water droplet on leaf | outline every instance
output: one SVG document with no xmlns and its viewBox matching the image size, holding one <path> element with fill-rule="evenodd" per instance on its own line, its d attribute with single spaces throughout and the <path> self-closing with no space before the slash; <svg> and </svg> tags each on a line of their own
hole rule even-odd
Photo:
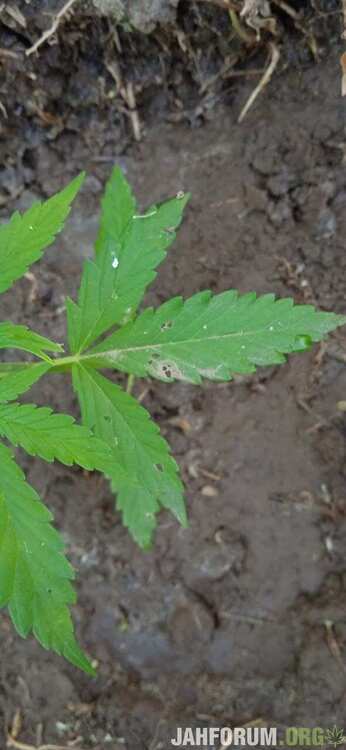
<svg viewBox="0 0 346 750">
<path fill-rule="evenodd" d="M 117 257 L 115 256 L 114 255 L 112 262 L 112 266 L 115 270 L 119 265 L 119 261 Z"/>
<path fill-rule="evenodd" d="M 312 340 L 310 336 L 306 335 L 301 335 L 296 337 L 294 342 L 293 351 L 302 351 L 308 349 L 312 344 Z"/>
</svg>

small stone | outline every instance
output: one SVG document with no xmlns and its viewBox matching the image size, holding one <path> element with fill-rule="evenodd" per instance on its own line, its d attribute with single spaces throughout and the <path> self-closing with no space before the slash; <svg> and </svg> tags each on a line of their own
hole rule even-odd
<svg viewBox="0 0 346 750">
<path fill-rule="evenodd" d="M 270 177 L 267 183 L 268 191 L 275 197 L 281 197 L 288 193 L 290 183 L 289 176 L 287 172 L 282 172 L 284 173 Z"/>
<path fill-rule="evenodd" d="M 21 176 L 17 170 L 13 167 L 10 166 L 6 168 L 1 170 L 0 175 L 0 179 L 1 187 L 12 197 L 16 197 L 21 190 L 22 186 L 22 180 Z"/>
<path fill-rule="evenodd" d="M 59 736 L 62 736 L 68 732 L 71 728 L 71 724 L 69 723 L 65 723 L 61 721 L 57 720 L 55 724 L 57 732 Z"/>
<path fill-rule="evenodd" d="M 288 220 L 292 217 L 291 207 L 286 199 L 282 199 L 275 203 L 269 203 L 268 208 L 268 215 L 271 221 L 275 226 L 279 226 L 283 223 Z"/>
<path fill-rule="evenodd" d="M 208 497 L 215 497 L 219 494 L 217 489 L 213 486 L 209 485 L 205 485 L 202 489 L 201 492 L 202 495 Z"/>
<path fill-rule="evenodd" d="M 336 232 L 336 218 L 334 213 L 329 208 L 325 208 L 320 214 L 318 224 L 316 230 L 316 237 L 319 239 L 326 239 L 332 237 Z"/>
<path fill-rule="evenodd" d="M 336 185 L 334 181 L 330 180 L 324 180 L 320 185 L 320 190 L 327 200 L 330 200 L 334 198 L 336 191 Z"/>
<path fill-rule="evenodd" d="M 93 0 L 96 8 L 106 15 L 112 15 L 117 22 L 121 21 L 125 14 L 125 10 L 124 3 L 120 0 Z"/>
<path fill-rule="evenodd" d="M 341 190 L 336 196 L 333 202 L 333 206 L 340 206 L 342 207 L 346 205 L 346 190 Z"/>
<path fill-rule="evenodd" d="M 308 199 L 309 191 L 306 185 L 299 185 L 292 191 L 290 196 L 293 204 L 298 207 L 303 208 L 306 204 Z"/>
<path fill-rule="evenodd" d="M 93 175 L 88 175 L 84 183 L 84 190 L 86 190 L 95 195 L 99 194 L 102 190 L 102 183 L 97 177 Z"/>
<path fill-rule="evenodd" d="M 127 0 L 93 0 L 95 7 L 103 14 L 113 17 L 116 22 L 120 22 L 125 26 L 136 29 L 145 33 L 148 33 L 154 29 L 156 24 L 170 23 L 174 22 L 176 15 L 176 9 L 178 4 L 178 0 L 136 0 L 135 2 Z"/>
<path fill-rule="evenodd" d="M 198 551 L 184 563 L 183 574 L 184 581 L 191 587 L 212 581 L 220 580 L 232 570 L 236 573 L 239 573 L 245 559 L 246 551 L 241 540 L 237 538 L 231 538 L 233 539 L 226 543 L 208 542 L 204 543 L 203 548 Z"/>
</svg>

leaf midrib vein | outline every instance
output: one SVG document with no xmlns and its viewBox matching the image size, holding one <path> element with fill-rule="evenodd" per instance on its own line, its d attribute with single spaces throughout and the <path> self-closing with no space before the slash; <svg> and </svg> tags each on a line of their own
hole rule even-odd
<svg viewBox="0 0 346 750">
<path fill-rule="evenodd" d="M 239 337 L 243 338 L 249 336 L 259 335 L 267 332 L 266 329 L 254 330 L 256 331 L 239 332 L 208 336 L 201 338 L 193 338 L 174 341 L 169 341 L 153 344 L 148 343 L 145 345 L 119 348 L 117 349 L 108 349 L 103 351 L 93 352 L 89 352 L 89 356 L 101 356 L 111 352 L 132 352 L 156 349 L 168 346 L 176 346 L 180 345 L 201 343 L 203 344 L 208 341 Z M 285 333 L 284 331 L 280 331 L 280 333 Z M 300 334 L 291 334 L 295 336 Z"/>
</svg>

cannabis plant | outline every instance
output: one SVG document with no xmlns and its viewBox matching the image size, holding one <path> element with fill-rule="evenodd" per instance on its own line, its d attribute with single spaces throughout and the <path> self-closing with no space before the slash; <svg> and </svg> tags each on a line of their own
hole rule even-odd
<svg viewBox="0 0 346 750">
<path fill-rule="evenodd" d="M 0 349 L 19 350 L 35 357 L 0 362 L 0 435 L 5 441 L 0 443 L 0 606 L 7 606 L 15 628 L 23 638 L 31 632 L 45 648 L 53 650 L 90 674 L 94 670 L 76 642 L 69 607 L 76 599 L 71 583 L 75 573 L 65 557 L 61 537 L 52 524 L 53 519 L 15 461 L 7 442 L 49 462 L 57 460 L 69 466 L 75 463 L 87 470 L 99 470 L 107 477 L 116 496 L 116 506 L 133 539 L 143 548 L 149 546 L 160 508 L 170 510 L 183 526 L 187 525 L 182 482 L 168 446 L 147 411 L 133 397 L 101 372 L 107 369 L 120 371 L 132 377 L 149 377 L 168 382 L 180 380 L 199 385 L 206 379 L 229 382 L 234 374 L 253 373 L 258 365 L 277 365 L 285 361 L 285 354 L 304 350 L 313 342 L 320 341 L 327 333 L 346 322 L 346 317 L 317 311 L 308 305 L 295 305 L 291 299 L 276 300 L 273 293 L 258 297 L 253 292 L 240 296 L 233 289 L 217 295 L 205 290 L 186 300 L 176 297 L 155 308 L 138 309 L 148 285 L 152 282 L 181 221 L 188 195 L 181 194 L 140 214 L 131 190 L 120 169 L 115 168 L 105 189 L 94 259 L 85 262 L 77 302 L 66 299 L 68 354 L 61 346 L 19 324 L 0 323 Z M 0 293 L 10 288 L 40 256 L 61 229 L 83 180 L 82 174 L 58 194 L 43 203 L 37 203 L 22 215 L 15 213 L 9 223 L 0 227 Z M 70 373 L 81 408 L 82 426 L 76 424 L 71 416 L 53 413 L 52 409 L 15 401 L 43 376 L 53 376 L 60 372 Z"/>
</svg>

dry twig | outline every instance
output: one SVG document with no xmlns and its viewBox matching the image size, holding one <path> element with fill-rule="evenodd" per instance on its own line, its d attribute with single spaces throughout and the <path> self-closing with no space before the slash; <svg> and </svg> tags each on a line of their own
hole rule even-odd
<svg viewBox="0 0 346 750">
<path fill-rule="evenodd" d="M 4 48 L 0 48 L 0 58 L 2 57 L 6 57 L 14 59 L 18 59 L 19 57 L 19 55 L 11 50 L 8 50 Z"/>
<path fill-rule="evenodd" d="M 306 39 L 309 48 L 315 60 L 319 60 L 319 51 L 317 42 L 315 37 L 306 25 L 302 22 L 301 17 L 301 12 L 297 11 L 293 8 L 284 0 L 272 0 L 273 3 L 287 14 L 293 20 L 296 27 L 302 34 Z"/>
<path fill-rule="evenodd" d="M 126 85 L 126 97 L 128 105 L 128 115 L 131 121 L 133 131 L 135 139 L 138 143 L 141 139 L 141 129 L 139 117 L 136 105 L 136 101 L 132 82 L 129 81 Z"/>
<path fill-rule="evenodd" d="M 204 80 L 204 81 L 201 85 L 199 90 L 201 94 L 204 94 L 208 89 L 212 88 L 219 79 L 224 77 L 239 61 L 239 56 L 237 55 L 232 58 L 225 61 L 220 70 L 215 74 Z"/>
<path fill-rule="evenodd" d="M 342 96 L 346 96 L 346 52 L 341 55 L 340 60 L 341 67 L 342 71 L 341 88 L 341 94 Z"/>
<path fill-rule="evenodd" d="M 26 19 L 25 18 L 21 12 L 16 6 L 12 6 L 6 5 L 6 11 L 11 18 L 20 26 L 25 29 L 27 25 L 26 23 Z"/>
<path fill-rule="evenodd" d="M 342 35 L 345 40 L 346 38 L 346 0 L 342 0 L 343 19 L 344 30 Z"/>
<path fill-rule="evenodd" d="M 8 119 L 8 114 L 6 109 L 5 106 L 1 100 L 0 101 L 0 110 L 3 115 L 5 119 Z"/>
<path fill-rule="evenodd" d="M 49 29 L 47 29 L 37 41 L 36 43 L 26 50 L 26 56 L 30 56 L 40 48 L 57 30 L 63 16 L 65 16 L 72 6 L 77 0 L 67 0 L 67 1 L 55 17 L 52 24 Z"/>
<path fill-rule="evenodd" d="M 137 108 L 134 90 L 132 82 L 124 83 L 119 66 L 115 60 L 111 62 L 106 62 L 106 67 L 116 84 L 116 95 L 120 94 L 126 105 L 126 109 L 123 110 L 130 119 L 135 139 L 138 143 L 141 139 L 141 126 Z"/>
<path fill-rule="evenodd" d="M 29 281 L 30 285 L 30 291 L 28 297 L 29 303 L 31 304 L 36 301 L 38 295 L 38 291 L 39 285 L 36 276 L 31 272 L 25 272 L 24 277 Z"/>
<path fill-rule="evenodd" d="M 328 647 L 332 655 L 335 659 L 343 672 L 346 673 L 346 667 L 342 656 L 340 647 L 337 641 L 334 631 L 334 626 L 332 620 L 326 620 L 324 624 L 326 629 L 326 639 Z"/>
<path fill-rule="evenodd" d="M 282 9 L 285 12 L 296 22 L 300 22 L 300 17 L 301 19 L 300 13 L 293 8 L 284 0 L 272 0 L 274 3 L 276 5 Z"/>
<path fill-rule="evenodd" d="M 243 108 L 238 118 L 238 122 L 241 123 L 250 109 L 257 97 L 269 82 L 274 71 L 279 61 L 280 57 L 280 52 L 277 46 L 273 42 L 269 42 L 269 46 L 271 54 L 271 59 L 269 64 L 259 83 L 255 89 L 254 89 Z"/>
<path fill-rule="evenodd" d="M 14 748 L 17 750 L 69 750 L 73 747 L 76 747 L 75 741 L 67 746 L 64 746 L 52 744 L 41 744 L 38 739 L 38 745 L 33 746 L 33 745 L 21 742 L 17 739 L 22 727 L 22 718 L 20 709 L 17 709 L 14 715 L 11 728 L 7 738 L 7 748 Z M 83 750 L 82 749 L 78 744 L 79 750 Z M 80 742 L 81 738 L 76 738 Z"/>
<path fill-rule="evenodd" d="M 237 14 L 234 10 L 230 9 L 229 14 L 232 25 L 235 32 L 238 36 L 246 45 L 251 46 L 255 45 L 257 40 L 255 35 L 247 30 L 240 22 Z"/>
<path fill-rule="evenodd" d="M 197 0 L 200 2 L 208 2 L 212 4 L 216 5 L 226 10 L 230 10 L 231 9 L 235 11 L 239 11 L 239 7 L 229 0 Z"/>
<path fill-rule="evenodd" d="M 19 735 L 22 727 L 22 718 L 21 711 L 18 707 L 13 717 L 12 724 L 10 734 L 10 735 L 12 739 L 16 739 Z"/>
</svg>

